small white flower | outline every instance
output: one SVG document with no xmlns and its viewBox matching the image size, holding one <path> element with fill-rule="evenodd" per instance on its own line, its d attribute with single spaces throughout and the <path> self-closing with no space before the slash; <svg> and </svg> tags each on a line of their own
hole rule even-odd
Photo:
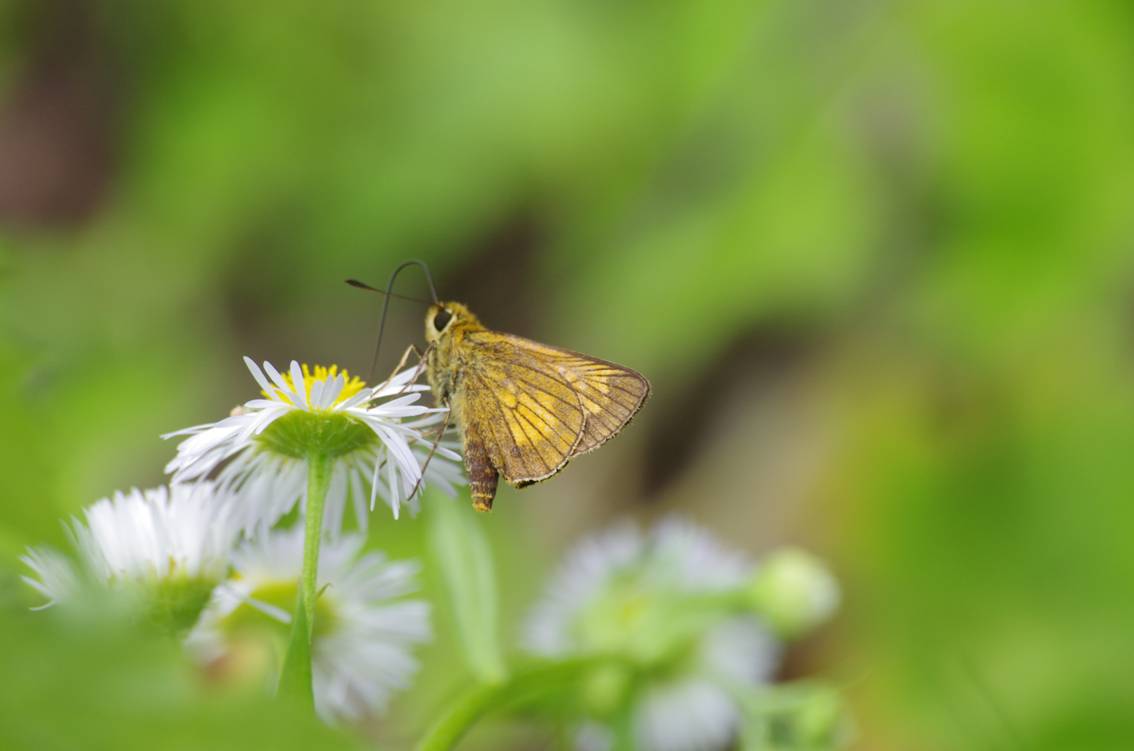
<svg viewBox="0 0 1134 751">
<path fill-rule="evenodd" d="M 50 599 L 46 606 L 67 599 L 77 591 L 81 570 L 91 581 L 114 587 L 135 586 L 144 592 L 149 613 L 176 630 L 191 626 L 213 587 L 227 574 L 228 556 L 238 532 L 226 512 L 226 506 L 216 494 L 211 483 L 205 482 L 192 486 L 177 486 L 119 492 L 86 508 L 82 516 L 72 518 L 68 531 L 78 555 L 78 569 L 59 553 L 49 549 L 30 549 L 23 560 L 39 578 L 24 577 L 25 581 Z"/>
<path fill-rule="evenodd" d="M 372 389 L 336 366 L 308 368 L 292 360 L 288 373 L 281 374 L 267 361 L 261 368 L 247 357 L 243 359 L 265 397 L 249 400 L 224 419 L 170 433 L 162 437 L 187 436 L 177 447 L 177 455 L 166 467 L 175 482 L 193 481 L 216 474 L 218 485 L 233 495 L 242 528 L 249 532 L 270 527 L 305 495 L 308 457 L 313 450 L 324 452 L 334 460 L 325 506 L 325 529 L 339 531 L 349 501 L 363 530 L 377 495 L 381 494 L 397 518 L 401 503 L 421 481 L 421 452 L 414 450 L 432 438 L 430 428 L 443 423 L 446 410 L 431 408 L 418 403 L 426 385 L 412 383 L 417 369 L 407 368 Z M 439 447 L 433 462 L 440 466 L 460 458 L 451 449 Z"/>
<path fill-rule="evenodd" d="M 548 657 L 595 654 L 625 654 L 643 670 L 639 680 L 624 682 L 635 692 L 630 699 L 635 747 L 655 751 L 688 751 L 725 748 L 738 730 L 741 714 L 732 694 L 733 687 L 757 685 L 769 679 L 778 661 L 778 646 L 758 621 L 723 608 L 718 611 L 697 605 L 699 599 L 743 591 L 755 567 L 742 555 L 723 549 L 705 530 L 671 518 L 646 535 L 627 525 L 587 539 L 571 552 L 526 623 L 525 642 L 530 651 Z M 576 738 L 579 748 L 602 748 L 611 737 L 600 715 L 581 723 Z M 690 613 L 699 619 L 695 628 L 673 631 L 675 641 L 657 640 L 656 635 Z"/>
<path fill-rule="evenodd" d="M 323 544 L 318 569 L 320 595 L 317 602 L 312 651 L 313 687 L 317 712 L 328 722 L 350 721 L 385 710 L 391 694 L 408 686 L 419 665 L 410 650 L 431 637 L 428 603 L 403 598 L 416 590 L 417 563 L 409 561 L 390 561 L 377 551 L 363 553 L 364 537 L 347 534 Z M 251 633 L 274 635 L 282 650 L 298 588 L 303 560 L 303 530 L 301 524 L 294 529 L 274 531 L 242 546 L 233 555 L 234 575 L 214 591 L 213 599 L 187 643 L 202 659 L 211 662 L 223 657 Z"/>
<path fill-rule="evenodd" d="M 207 482 L 192 486 L 163 486 L 143 491 L 134 489 L 101 499 L 85 509 L 82 517 L 72 517 L 69 531 L 83 567 L 97 581 L 107 584 L 130 582 L 150 582 L 179 577 L 220 580 L 226 574 L 228 553 L 237 534 L 211 484 Z M 38 582 L 25 578 L 30 584 L 53 600 L 63 599 L 75 589 L 78 575 L 67 559 L 57 552 L 43 548 L 30 550 L 23 560 L 40 577 Z"/>
<path fill-rule="evenodd" d="M 225 576 L 229 551 L 239 531 L 232 525 L 223 501 L 215 492 L 211 483 L 204 482 L 189 486 L 179 485 L 115 493 L 112 498 L 99 500 L 84 511 L 85 521 L 78 518 L 72 519 L 72 535 L 83 560 L 95 576 L 102 581 L 167 579 L 178 576 L 219 580 Z"/>
</svg>

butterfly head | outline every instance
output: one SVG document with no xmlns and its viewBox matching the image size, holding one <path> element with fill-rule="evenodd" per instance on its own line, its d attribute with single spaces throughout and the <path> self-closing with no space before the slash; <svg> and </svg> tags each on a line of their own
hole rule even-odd
<svg viewBox="0 0 1134 751">
<path fill-rule="evenodd" d="M 430 306 L 425 317 L 425 335 L 427 343 L 432 344 L 459 326 L 471 324 L 475 326 L 479 325 L 477 318 L 461 303 L 443 301 Z"/>
</svg>

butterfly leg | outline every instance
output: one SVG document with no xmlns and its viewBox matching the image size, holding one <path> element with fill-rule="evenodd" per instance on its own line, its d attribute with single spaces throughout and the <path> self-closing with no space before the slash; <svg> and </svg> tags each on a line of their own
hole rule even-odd
<svg viewBox="0 0 1134 751">
<path fill-rule="evenodd" d="M 391 373 L 383 383 L 387 383 L 395 377 L 406 365 L 411 354 L 415 354 L 419 358 L 418 369 L 410 383 L 416 380 L 420 373 L 421 362 L 423 362 L 424 358 L 415 345 L 411 344 L 405 351 Z"/>
<path fill-rule="evenodd" d="M 446 414 L 446 418 L 431 446 L 430 450 L 425 460 L 421 466 L 421 474 L 411 493 L 407 497 L 407 499 L 412 499 L 416 493 L 420 490 L 424 482 L 426 471 L 444 437 L 445 433 L 449 427 L 452 413 L 450 412 Z"/>
<path fill-rule="evenodd" d="M 498 483 L 498 472 L 490 460 L 487 448 L 483 439 L 472 425 L 466 427 L 464 445 L 464 458 L 469 477 L 470 490 L 474 508 L 478 511 L 486 512 L 491 510 Z"/>
<path fill-rule="evenodd" d="M 411 344 L 407 349 L 396 367 L 387 380 L 388 381 L 394 377 L 405 365 L 411 353 L 417 356 L 418 360 L 413 375 L 394 396 L 399 396 L 406 393 L 409 389 L 411 385 L 416 384 L 421 375 L 426 369 L 428 362 L 428 358 L 433 346 L 432 343 L 426 347 L 425 352 L 421 352 L 417 350 L 416 346 Z"/>
</svg>

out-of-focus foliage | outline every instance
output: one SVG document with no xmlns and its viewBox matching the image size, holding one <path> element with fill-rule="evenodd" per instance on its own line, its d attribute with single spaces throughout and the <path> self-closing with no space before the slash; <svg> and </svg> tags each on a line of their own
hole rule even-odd
<svg viewBox="0 0 1134 751">
<path fill-rule="evenodd" d="M 349 275 L 379 282 L 405 256 L 429 260 L 443 296 L 465 300 L 489 325 L 627 363 L 651 376 L 656 394 L 625 434 L 544 486 L 502 495 L 486 527 L 498 568 L 505 644 L 548 567 L 577 534 L 619 516 L 683 511 L 748 550 L 796 542 L 830 560 L 844 587 L 842 613 L 819 642 L 790 653 L 784 676 L 824 673 L 844 692 L 861 749 L 1122 749 L 1133 735 L 1133 581 L 1134 413 L 1131 295 L 1134 290 L 1134 9 L 1125 2 L 805 0 L 627 3 L 340 4 L 25 0 L 0 7 L 0 562 L 12 572 L 25 544 L 61 542 L 60 518 L 118 487 L 156 485 L 172 449 L 157 434 L 219 416 L 250 396 L 239 358 L 330 361 L 366 371 L 378 304 L 340 284 Z M 82 692 L 119 679 L 124 693 L 152 684 L 149 661 L 126 660 L 112 677 L 41 615 L 20 615 L 3 628 L 59 687 Z M 422 681 L 370 730 L 392 747 L 406 746 L 465 677 L 443 610 Z M 371 536 L 397 555 L 422 555 L 425 523 L 379 519 Z M 421 332 L 418 308 L 396 303 L 380 372 Z M 487 728 L 469 739 L 484 748 L 539 742 Z M 441 599 L 441 573 L 427 570 L 430 598 Z"/>
<path fill-rule="evenodd" d="M 84 602 L 42 613 L 29 613 L 10 597 L 14 582 L 6 581 L 0 632 L 5 649 L 0 650 L 0 668 L 4 678 L 0 690 L 0 747 L 14 749 L 121 751 L 161 748 L 182 751 L 202 749 L 233 750 L 257 748 L 340 750 L 361 748 L 357 741 L 323 726 L 314 717 L 282 701 L 274 701 L 261 691 L 220 691 L 189 671 L 176 646 L 136 627 L 125 602 Z"/>
<path fill-rule="evenodd" d="M 500 645 L 497 584 L 490 547 L 483 532 L 483 522 L 473 517 L 473 511 L 463 505 L 440 502 L 430 516 L 429 543 L 431 556 L 444 583 L 445 601 L 469 672 L 480 681 L 494 682 L 503 679 L 505 671 Z"/>
</svg>

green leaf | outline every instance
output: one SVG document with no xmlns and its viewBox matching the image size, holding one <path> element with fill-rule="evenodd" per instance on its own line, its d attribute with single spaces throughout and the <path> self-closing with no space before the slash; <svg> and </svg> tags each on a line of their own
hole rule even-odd
<svg viewBox="0 0 1134 751">
<path fill-rule="evenodd" d="M 312 709 L 314 705 L 310 648 L 311 636 L 306 616 L 306 609 L 301 591 L 294 611 L 292 628 L 284 661 L 281 671 L 278 692 L 281 697 L 290 698 Z"/>
<path fill-rule="evenodd" d="M 441 501 L 429 505 L 428 528 L 430 552 L 442 579 L 447 600 L 453 614 L 459 642 L 469 670 L 483 683 L 497 683 L 504 679 L 506 673 L 498 633 L 498 595 L 491 551 L 483 529 L 484 517 L 478 517 L 467 504 Z"/>
</svg>

